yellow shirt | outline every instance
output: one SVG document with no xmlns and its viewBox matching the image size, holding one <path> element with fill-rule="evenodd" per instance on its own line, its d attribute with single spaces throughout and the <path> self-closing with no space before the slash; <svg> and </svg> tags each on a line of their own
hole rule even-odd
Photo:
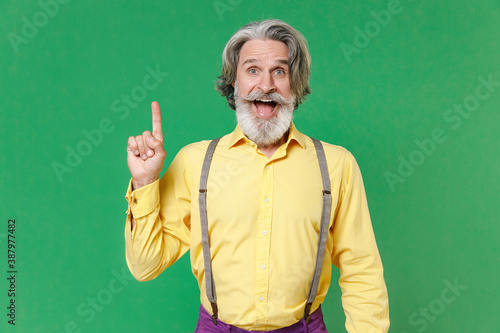
<svg viewBox="0 0 500 333">
<path fill-rule="evenodd" d="M 219 141 L 211 165 L 207 188 L 207 212 L 213 274 L 220 320 L 245 329 L 265 331 L 290 326 L 302 318 L 315 264 L 322 209 L 322 181 L 316 152 L 311 139 L 298 131 L 292 122 L 287 141 L 269 159 L 244 135 L 239 127 Z M 389 325 L 387 292 L 383 276 L 383 270 L 370 219 L 361 173 L 352 154 L 340 146 L 323 143 L 330 174 L 332 193 L 332 206 L 326 250 L 317 296 L 311 308 L 311 314 L 323 302 L 330 286 L 332 263 L 340 269 L 340 285 L 348 332 L 370 333 L 375 332 L 387 332 Z M 125 231 L 127 264 L 134 277 L 141 282 L 154 279 L 189 250 L 193 274 L 198 282 L 201 293 L 200 299 L 207 312 L 212 313 L 206 294 L 198 199 L 201 167 L 209 141 L 201 141 L 182 148 L 160 180 L 134 191 L 130 181 L 126 198 L 129 203 Z M 131 213 L 137 223 L 131 232 Z"/>
</svg>

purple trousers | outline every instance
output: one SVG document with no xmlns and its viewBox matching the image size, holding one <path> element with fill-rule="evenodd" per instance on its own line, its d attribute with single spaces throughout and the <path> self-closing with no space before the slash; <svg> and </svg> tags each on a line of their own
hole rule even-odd
<svg viewBox="0 0 500 333">
<path fill-rule="evenodd" d="M 271 333 L 328 333 L 324 323 L 321 308 L 321 306 L 310 315 L 310 320 L 308 324 L 305 323 L 305 319 L 303 317 L 299 322 L 287 327 L 269 331 L 266 332 Z M 211 315 L 206 311 L 204 307 L 200 304 L 199 317 L 195 331 L 195 333 L 227 333 L 232 332 L 239 333 L 256 332 L 254 331 L 250 331 L 227 324 L 217 319 L 218 324 L 214 325 Z"/>
</svg>

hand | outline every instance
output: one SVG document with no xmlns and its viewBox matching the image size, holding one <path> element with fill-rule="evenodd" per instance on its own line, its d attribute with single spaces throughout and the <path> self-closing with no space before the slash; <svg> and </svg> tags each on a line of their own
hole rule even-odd
<svg viewBox="0 0 500 333">
<path fill-rule="evenodd" d="M 151 103 L 152 115 L 152 121 L 153 133 L 144 130 L 143 134 L 135 137 L 131 136 L 128 140 L 127 151 L 127 161 L 129 169 L 133 179 L 133 188 L 134 190 L 147 185 L 157 180 L 162 169 L 166 154 L 163 145 L 163 140 L 161 120 L 161 113 L 159 104 L 156 101 Z"/>
</svg>

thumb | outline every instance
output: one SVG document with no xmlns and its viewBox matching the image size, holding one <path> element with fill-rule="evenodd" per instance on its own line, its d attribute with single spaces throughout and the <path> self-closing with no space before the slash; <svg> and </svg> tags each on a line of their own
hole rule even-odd
<svg viewBox="0 0 500 333">
<path fill-rule="evenodd" d="M 162 151 L 163 149 L 163 142 L 157 139 L 152 136 L 149 136 L 146 138 L 148 146 L 150 146 L 155 152 Z"/>
</svg>

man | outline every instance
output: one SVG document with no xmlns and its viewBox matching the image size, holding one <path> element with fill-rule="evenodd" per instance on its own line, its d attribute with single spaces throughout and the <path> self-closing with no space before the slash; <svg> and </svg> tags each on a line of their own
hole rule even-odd
<svg viewBox="0 0 500 333">
<path fill-rule="evenodd" d="M 326 332 L 320 305 L 324 300 L 330 284 L 332 263 L 340 269 L 340 285 L 348 332 L 388 332 L 388 299 L 381 262 L 371 224 L 361 174 L 354 158 L 346 149 L 312 139 L 299 132 L 291 120 L 294 111 L 309 92 L 310 60 L 306 39 L 297 30 L 279 19 L 249 23 L 233 35 L 224 49 L 222 70 L 216 87 L 236 113 L 238 124 L 233 132 L 218 140 L 193 143 L 181 149 L 164 175 L 159 179 L 166 153 L 163 146 L 159 103 L 152 102 L 153 131 L 129 138 L 127 162 L 132 176 L 126 196 L 129 205 L 125 231 L 127 264 L 137 281 L 152 280 L 189 250 L 193 272 L 201 291 L 201 307 L 196 332 L 236 332 L 259 331 L 284 332 Z"/>
</svg>

